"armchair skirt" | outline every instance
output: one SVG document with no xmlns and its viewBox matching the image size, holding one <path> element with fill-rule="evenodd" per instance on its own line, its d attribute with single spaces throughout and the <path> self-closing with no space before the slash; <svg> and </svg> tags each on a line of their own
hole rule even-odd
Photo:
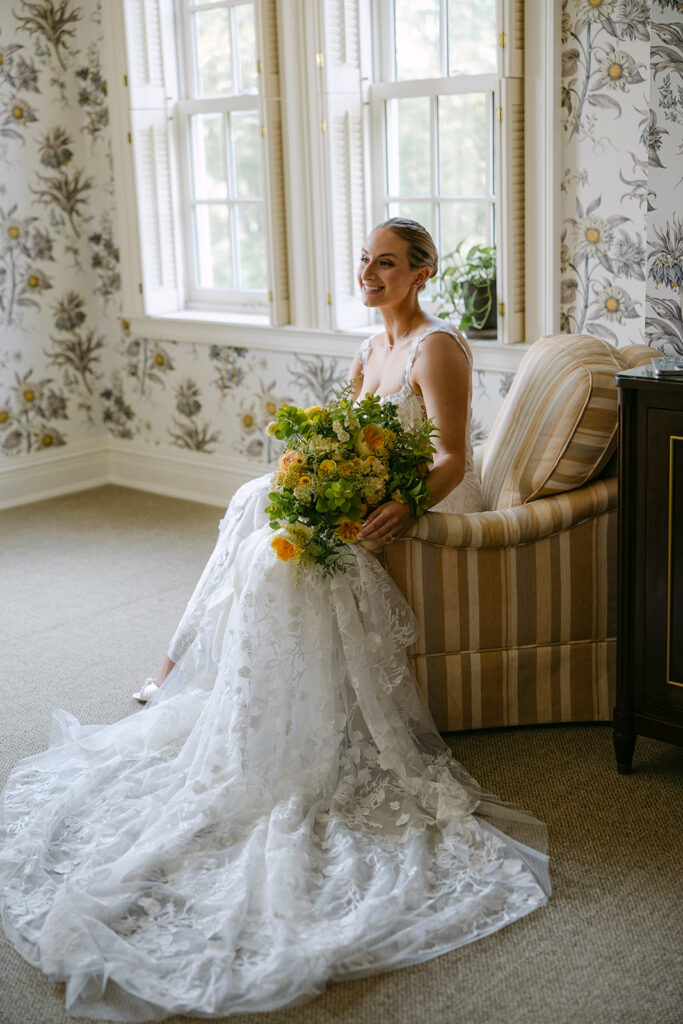
<svg viewBox="0 0 683 1024">
<path fill-rule="evenodd" d="M 558 722 L 609 720 L 613 708 L 615 671 L 617 480 L 611 476 L 570 491 L 506 509 L 463 515 L 429 513 L 420 519 L 413 536 L 385 549 L 385 565 L 417 614 L 419 637 L 409 651 L 412 666 L 438 727 L 443 731 Z"/>
</svg>

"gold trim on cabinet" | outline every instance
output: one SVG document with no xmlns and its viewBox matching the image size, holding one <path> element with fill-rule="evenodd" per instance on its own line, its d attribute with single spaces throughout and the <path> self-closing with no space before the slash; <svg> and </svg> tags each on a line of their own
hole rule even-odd
<svg viewBox="0 0 683 1024">
<path fill-rule="evenodd" d="M 675 441 L 683 442 L 683 436 L 669 435 L 669 486 L 668 519 L 668 546 L 667 569 L 667 626 L 666 649 L 666 684 L 683 688 L 683 683 L 670 679 L 670 656 L 671 634 L 671 577 L 672 573 L 671 560 L 672 556 L 673 508 L 673 458 Z"/>
</svg>

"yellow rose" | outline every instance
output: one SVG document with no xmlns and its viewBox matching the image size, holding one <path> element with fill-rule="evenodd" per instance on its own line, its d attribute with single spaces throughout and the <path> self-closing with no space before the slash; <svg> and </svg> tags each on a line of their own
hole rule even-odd
<svg viewBox="0 0 683 1024">
<path fill-rule="evenodd" d="M 354 439 L 354 448 L 359 455 L 366 457 L 383 446 L 384 442 L 384 432 L 382 428 L 372 424 L 366 424 L 356 435 Z"/>
<path fill-rule="evenodd" d="M 292 559 L 296 560 L 301 550 L 285 537 L 281 535 L 276 535 L 271 541 L 270 545 L 279 559 L 286 562 Z"/>
<path fill-rule="evenodd" d="M 346 518 L 340 521 L 337 526 L 337 533 L 341 540 L 346 543 L 353 543 L 357 542 L 359 533 L 362 528 L 362 523 L 355 522 Z"/>
<path fill-rule="evenodd" d="M 318 414 L 322 411 L 322 407 L 318 406 L 312 406 L 303 410 L 309 419 L 312 419 Z"/>
<path fill-rule="evenodd" d="M 324 459 L 320 464 L 319 468 L 319 472 L 323 474 L 330 475 L 334 473 L 337 468 L 336 464 L 333 460 L 329 459 Z"/>
</svg>

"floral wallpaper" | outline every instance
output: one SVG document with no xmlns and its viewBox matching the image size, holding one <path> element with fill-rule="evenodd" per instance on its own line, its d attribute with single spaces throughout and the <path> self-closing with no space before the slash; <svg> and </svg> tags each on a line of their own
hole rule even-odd
<svg viewBox="0 0 683 1024">
<path fill-rule="evenodd" d="M 683 228 L 678 211 L 683 210 L 683 194 L 680 157 L 683 152 L 683 3 L 672 0 L 563 0 L 561 109 L 565 168 L 561 185 L 564 224 L 561 249 L 562 330 L 592 332 L 616 345 L 651 344 L 665 351 L 683 353 L 680 288 L 683 283 Z"/>
<path fill-rule="evenodd" d="M 227 346 L 159 342 L 133 336 L 122 315 L 116 209 L 113 195 L 106 81 L 101 70 L 102 33 L 100 0 L 16 0 L 0 25 L 0 451 L 4 456 L 24 455 L 104 436 L 205 453 L 218 452 L 266 464 L 275 454 L 263 428 L 280 401 L 320 404 L 347 368 L 345 360 Z M 563 0 L 562 117 L 565 167 L 560 194 L 564 219 L 561 254 L 563 330 L 588 330 L 620 345 L 645 341 L 667 351 L 683 352 L 681 301 L 683 282 L 683 5 L 671 0 Z M 512 374 L 477 371 L 474 376 L 474 441 L 484 439 L 512 382 Z"/>
<path fill-rule="evenodd" d="M 652 7 L 652 39 L 650 51 L 650 181 L 647 235 L 648 259 L 645 330 L 647 342 L 671 354 L 683 355 L 683 15 L 683 2 L 657 2 Z"/>
<path fill-rule="evenodd" d="M 100 7 L 81 7 L 68 2 L 17 3 L 0 26 L 0 324 L 0 449 L 7 455 L 24 454 L 58 447 L 102 433 L 99 390 L 106 375 L 107 349 L 116 326 L 115 298 L 119 287 L 118 257 L 113 240 L 106 86 L 99 67 Z"/>
</svg>

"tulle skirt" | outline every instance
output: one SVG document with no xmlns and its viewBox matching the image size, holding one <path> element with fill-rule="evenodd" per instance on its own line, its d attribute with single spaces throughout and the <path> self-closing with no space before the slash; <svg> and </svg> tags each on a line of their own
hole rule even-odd
<svg viewBox="0 0 683 1024">
<path fill-rule="evenodd" d="M 413 615 L 399 591 L 371 554 L 354 546 L 348 571 L 326 581 L 311 567 L 297 584 L 292 567 L 275 559 L 263 511 L 268 477 L 242 487 L 223 521 L 219 542 L 173 641 L 180 661 L 146 708 L 112 725 L 84 727 L 65 710 L 55 713 L 52 746 L 16 765 L 3 795 L 0 900 L 6 933 L 23 956 L 65 987 L 71 1015 L 127 1021 L 153 1020 L 179 1013 L 205 1018 L 280 1007 L 318 995 L 329 981 L 354 978 L 424 961 L 495 931 L 544 904 L 550 892 L 543 824 L 484 793 L 449 753 L 418 694 L 404 652 L 416 634 Z"/>
</svg>

